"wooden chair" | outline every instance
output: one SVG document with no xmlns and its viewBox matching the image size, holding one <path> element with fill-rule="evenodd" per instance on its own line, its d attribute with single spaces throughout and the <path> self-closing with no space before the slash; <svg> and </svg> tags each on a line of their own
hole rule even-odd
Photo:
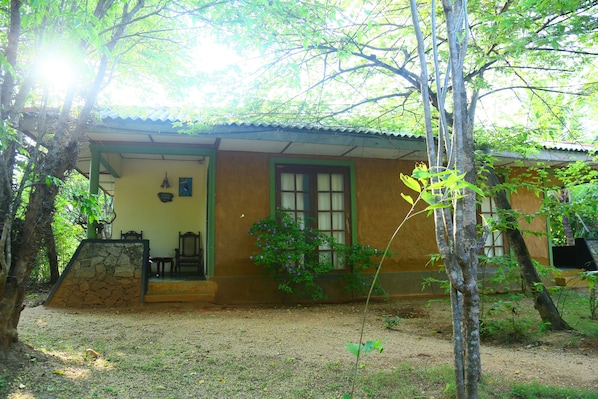
<svg viewBox="0 0 598 399">
<path fill-rule="evenodd" d="M 182 267 L 196 267 L 198 275 L 205 278 L 204 270 L 203 251 L 200 233 L 188 232 L 182 235 L 179 231 L 179 247 L 175 251 L 175 271 L 180 272 Z"/>
<path fill-rule="evenodd" d="M 138 232 L 134 230 L 131 230 L 123 233 L 121 229 L 121 240 L 142 240 L 143 238 L 143 231 Z M 146 267 L 148 277 L 152 275 L 152 266 L 153 262 L 151 257 L 148 258 L 148 263 Z M 158 272 L 159 270 L 159 264 L 158 266 Z"/>
<path fill-rule="evenodd" d="M 124 233 L 121 230 L 121 240 L 142 240 L 143 238 L 143 231 L 139 232 L 139 233 L 133 230 L 131 230 Z"/>
</svg>

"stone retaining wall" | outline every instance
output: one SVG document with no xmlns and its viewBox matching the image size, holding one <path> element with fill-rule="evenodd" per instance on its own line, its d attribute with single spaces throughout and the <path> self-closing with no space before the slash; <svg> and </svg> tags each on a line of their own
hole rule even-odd
<svg viewBox="0 0 598 399">
<path fill-rule="evenodd" d="M 87 308 L 92 307 L 104 308 L 137 305 L 142 302 L 142 288 L 145 284 L 143 277 L 144 269 L 143 265 L 147 263 L 149 247 L 148 240 L 99 240 L 92 239 L 82 241 L 76 252 L 46 301 L 46 306 Z"/>
</svg>

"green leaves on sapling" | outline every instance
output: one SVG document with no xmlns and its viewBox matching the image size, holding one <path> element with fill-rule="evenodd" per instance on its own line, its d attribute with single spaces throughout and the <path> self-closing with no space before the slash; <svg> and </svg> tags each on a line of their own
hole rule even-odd
<svg viewBox="0 0 598 399">
<path fill-rule="evenodd" d="M 435 209 L 448 208 L 452 206 L 454 200 L 465 197 L 469 191 L 484 197 L 483 191 L 478 187 L 466 181 L 464 173 L 459 173 L 455 170 L 446 169 L 436 172 L 430 171 L 425 164 L 418 164 L 410 176 L 402 174 L 400 176 L 402 182 L 410 189 L 418 193 L 418 197 L 416 201 L 409 195 L 401 193 L 402 198 L 413 206 L 420 199 L 429 205 L 424 209 L 431 212 Z"/>
<path fill-rule="evenodd" d="M 378 340 L 369 340 L 364 343 L 360 344 L 348 342 L 346 347 L 353 355 L 357 357 L 361 354 L 367 355 L 374 351 L 381 353 L 383 350 L 382 341 Z"/>
</svg>

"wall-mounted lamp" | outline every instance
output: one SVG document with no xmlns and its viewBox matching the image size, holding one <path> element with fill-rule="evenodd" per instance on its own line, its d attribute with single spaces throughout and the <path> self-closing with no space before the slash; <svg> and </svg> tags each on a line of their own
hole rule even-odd
<svg viewBox="0 0 598 399">
<path fill-rule="evenodd" d="M 161 201 L 162 202 L 166 203 L 167 202 L 172 202 L 174 194 L 165 192 L 160 192 L 159 191 L 158 196 Z"/>
<path fill-rule="evenodd" d="M 163 188 L 167 188 L 171 187 L 171 186 L 168 179 L 167 172 L 165 172 L 165 177 L 160 187 Z"/>
</svg>

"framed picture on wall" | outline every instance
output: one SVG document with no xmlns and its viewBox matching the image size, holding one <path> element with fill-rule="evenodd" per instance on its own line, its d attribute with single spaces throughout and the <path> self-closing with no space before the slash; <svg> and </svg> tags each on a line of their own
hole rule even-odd
<svg viewBox="0 0 598 399">
<path fill-rule="evenodd" d="M 179 196 L 182 197 L 191 197 L 192 195 L 192 178 L 188 177 L 183 177 L 179 178 Z"/>
</svg>

